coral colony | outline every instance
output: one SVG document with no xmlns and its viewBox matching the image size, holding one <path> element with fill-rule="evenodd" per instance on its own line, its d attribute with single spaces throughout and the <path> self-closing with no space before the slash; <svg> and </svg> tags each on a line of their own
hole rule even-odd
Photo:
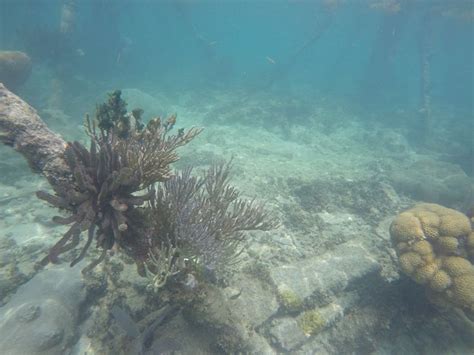
<svg viewBox="0 0 474 355">
<path fill-rule="evenodd" d="M 391 225 L 390 230 L 392 242 L 398 254 L 401 270 L 418 283 L 424 285 L 429 299 L 436 304 L 447 306 L 451 305 L 472 311 L 474 310 L 474 268 L 471 262 L 474 257 L 474 234 L 468 217 L 458 211 L 435 204 L 422 203 L 398 215 Z"/>
<path fill-rule="evenodd" d="M 70 226 L 66 233 L 51 249 L 41 264 L 57 263 L 60 254 L 77 248 L 81 242 L 81 234 L 87 231 L 87 237 L 80 252 L 71 262 L 71 267 L 83 259 L 94 239 L 101 255 L 82 270 L 87 273 L 104 259 L 108 250 L 117 247 L 135 260 L 140 275 L 149 277 L 155 289 L 162 287 L 170 276 L 177 274 L 185 268 L 200 265 L 214 268 L 225 262 L 229 262 L 239 253 L 245 230 L 268 230 L 276 226 L 277 222 L 267 214 L 260 203 L 240 199 L 238 191 L 229 184 L 230 163 L 222 163 L 212 167 L 201 177 L 192 176 L 192 168 L 173 174 L 170 165 L 179 159 L 175 149 L 188 143 L 202 131 L 198 128 L 181 129 L 175 134 L 170 133 L 176 122 L 176 114 L 163 121 L 159 118 L 152 119 L 145 125 L 141 122 L 142 110 L 136 109 L 129 113 L 119 90 L 109 94 L 108 102 L 98 106 L 94 120 L 86 117 L 86 131 L 91 140 L 89 150 L 78 142 L 68 143 L 65 153 L 66 160 L 73 174 L 73 178 L 67 186 L 55 187 L 55 195 L 40 190 L 36 196 L 71 214 L 66 217 L 53 217 L 54 222 Z"/>
</svg>

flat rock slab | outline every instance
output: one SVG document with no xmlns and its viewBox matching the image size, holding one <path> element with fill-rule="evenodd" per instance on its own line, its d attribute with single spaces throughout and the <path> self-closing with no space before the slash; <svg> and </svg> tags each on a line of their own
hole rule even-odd
<svg viewBox="0 0 474 355">
<path fill-rule="evenodd" d="M 86 299 L 80 272 L 81 265 L 71 268 L 64 266 L 55 266 L 39 273 L 32 279 L 18 289 L 9 302 L 0 309 L 0 353 L 12 355 L 29 354 L 63 354 L 73 339 L 76 331 L 79 305 Z"/>
<path fill-rule="evenodd" d="M 274 319 L 271 324 L 271 328 L 269 334 L 271 341 L 280 348 L 285 351 L 290 351 L 302 345 L 307 340 L 307 336 L 303 332 L 297 322 L 296 318 L 287 317 Z"/>
<path fill-rule="evenodd" d="M 360 280 L 379 274 L 380 266 L 376 260 L 361 246 L 351 241 L 338 246 L 334 249 L 320 256 L 305 259 L 291 265 L 282 265 L 271 270 L 270 275 L 275 285 L 281 290 L 292 292 L 301 300 L 313 305 L 323 305 L 332 301 L 336 295 L 347 289 L 351 289 L 367 284 L 366 280 L 358 284 Z"/>
<path fill-rule="evenodd" d="M 307 342 L 312 340 L 312 335 L 308 334 L 304 334 L 304 330 L 302 329 L 301 322 L 305 315 L 305 311 L 297 317 L 287 317 L 275 318 L 270 322 L 269 327 L 268 336 L 270 340 L 280 351 L 289 352 L 294 351 L 303 345 L 305 346 Z M 318 334 L 324 330 L 331 327 L 344 317 L 346 311 L 359 301 L 356 291 L 348 292 L 334 302 L 325 306 L 312 309 L 312 311 L 316 311 L 325 322 L 317 332 Z M 319 349 L 321 344 L 315 342 L 312 350 Z"/>
<path fill-rule="evenodd" d="M 265 289 L 259 281 L 242 274 L 231 280 L 236 287 L 226 287 L 222 291 L 234 314 L 236 315 L 240 322 L 250 328 L 256 328 L 278 311 L 279 305 L 273 292 L 269 289 Z"/>
</svg>

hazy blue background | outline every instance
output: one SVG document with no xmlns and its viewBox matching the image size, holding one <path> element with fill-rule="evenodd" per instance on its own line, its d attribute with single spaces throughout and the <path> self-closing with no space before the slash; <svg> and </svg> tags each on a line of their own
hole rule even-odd
<svg viewBox="0 0 474 355">
<path fill-rule="evenodd" d="M 473 34 L 472 1 L 400 1 L 401 11 L 393 11 L 380 0 L 367 1 L 320 0 L 307 1 L 289 0 L 255 1 L 192 1 L 96 0 L 76 1 L 74 29 L 66 36 L 58 36 L 62 1 L 56 0 L 1 0 L 0 5 L 0 48 L 24 50 L 31 55 L 37 68 L 47 68 L 64 81 L 68 92 L 75 96 L 91 92 L 91 87 L 101 92 L 115 88 L 134 87 L 149 91 L 159 90 L 178 94 L 185 91 L 203 92 L 207 90 L 245 90 L 249 95 L 268 92 L 280 97 L 298 97 L 302 92 L 317 99 L 324 97 L 354 105 L 354 109 L 392 125 L 416 123 L 420 102 L 420 39 L 425 36 L 431 60 L 430 76 L 433 117 L 440 123 L 449 111 L 451 118 L 445 125 L 463 132 L 459 140 L 468 146 L 472 131 L 473 89 Z M 409 112 L 404 122 L 390 113 Z M 71 104 L 69 115 L 79 115 L 81 109 Z"/>
<path fill-rule="evenodd" d="M 419 91 L 418 35 L 423 25 L 423 13 L 436 2 L 426 1 L 425 7 L 418 5 L 408 6 L 395 15 L 369 8 L 370 1 L 349 1 L 333 9 L 323 6 L 324 1 L 273 0 L 269 1 L 150 1 L 88 0 L 77 1 L 76 26 L 70 46 L 84 50 L 85 56 L 73 59 L 75 73 L 90 77 L 126 81 L 130 85 L 150 82 L 155 85 L 182 86 L 201 88 L 206 85 L 241 86 L 256 84 L 278 66 L 286 65 L 301 46 L 325 26 L 321 38 L 300 55 L 280 85 L 307 85 L 312 89 L 328 91 L 333 94 L 359 97 L 361 87 L 379 79 L 384 82 L 376 84 L 384 96 L 403 104 L 415 104 Z M 432 16 L 433 57 L 433 97 L 444 102 L 472 109 L 473 52 L 472 23 L 447 16 Z M 48 0 L 2 0 L 1 5 L 1 48 L 6 49 L 22 49 L 23 45 L 15 32 L 40 26 L 56 29 L 60 20 L 60 1 Z M 120 51 L 125 51 L 118 65 L 116 61 Z M 278 63 L 274 66 L 267 60 L 267 55 Z"/>
</svg>

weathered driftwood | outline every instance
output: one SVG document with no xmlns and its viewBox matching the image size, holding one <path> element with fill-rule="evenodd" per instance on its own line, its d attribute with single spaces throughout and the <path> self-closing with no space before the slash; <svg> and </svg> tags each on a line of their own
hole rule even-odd
<svg viewBox="0 0 474 355">
<path fill-rule="evenodd" d="M 63 156 L 67 143 L 63 140 L 61 136 L 51 131 L 39 116 L 35 110 L 20 98 L 11 92 L 0 82 L 0 142 L 13 147 L 17 151 L 23 155 L 26 159 L 33 171 L 43 174 L 54 188 L 66 180 L 70 178 L 71 174 L 70 170 Z"/>
</svg>

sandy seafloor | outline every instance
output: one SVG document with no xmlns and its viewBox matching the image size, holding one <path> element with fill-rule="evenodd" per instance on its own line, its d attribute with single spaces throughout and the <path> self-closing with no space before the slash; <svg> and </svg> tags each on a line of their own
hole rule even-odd
<svg viewBox="0 0 474 355">
<path fill-rule="evenodd" d="M 233 183 L 247 196 L 267 201 L 267 207 L 281 219 L 281 227 L 269 232 L 250 233 L 241 263 L 220 282 L 210 288 L 203 303 L 192 310 L 183 310 L 155 330 L 148 351 L 152 353 L 199 353 L 396 354 L 466 354 L 473 350 L 474 323 L 460 320 L 431 306 L 420 287 L 399 273 L 388 230 L 391 221 L 397 213 L 419 201 L 442 202 L 450 207 L 464 209 L 471 200 L 473 181 L 458 165 L 446 161 L 437 148 L 420 150 L 407 140 L 405 131 L 397 125 L 385 127 L 376 116 L 366 117 L 346 103 L 323 97 L 316 98 L 299 95 L 287 100 L 273 94 L 250 94 L 243 91 L 221 91 L 185 92 L 175 95 L 129 88 L 122 91 L 131 108 L 141 106 L 147 115 L 178 113 L 178 127 L 202 126 L 205 131 L 180 152 L 182 158 L 176 165 L 177 169 L 192 164 L 197 172 L 214 162 L 233 157 Z M 66 262 L 36 272 L 34 265 L 65 230 L 49 221 L 57 212 L 35 197 L 34 191 L 47 188 L 45 179 L 31 173 L 23 159 L 10 148 L 1 146 L 0 191 L 0 311 L 0 346 L 9 354 L 79 354 L 134 353 L 136 344 L 111 318 L 110 307 L 118 304 L 143 328 L 152 321 L 162 304 L 174 297 L 172 291 L 155 294 L 146 289 L 146 280 L 136 275 L 134 267 L 116 255 L 97 268 L 91 277 L 84 279 L 80 273 L 81 263 L 71 270 Z M 45 105 L 38 110 L 48 124 L 69 139 L 82 139 L 80 118 L 73 118 L 59 110 L 52 110 Z M 305 334 L 301 324 L 306 313 L 316 310 L 324 319 L 313 334 Z M 414 114 L 395 109 L 393 120 L 411 120 Z M 83 100 L 89 112 L 95 103 L 88 98 Z M 443 124 L 434 128 L 443 133 Z"/>
</svg>

